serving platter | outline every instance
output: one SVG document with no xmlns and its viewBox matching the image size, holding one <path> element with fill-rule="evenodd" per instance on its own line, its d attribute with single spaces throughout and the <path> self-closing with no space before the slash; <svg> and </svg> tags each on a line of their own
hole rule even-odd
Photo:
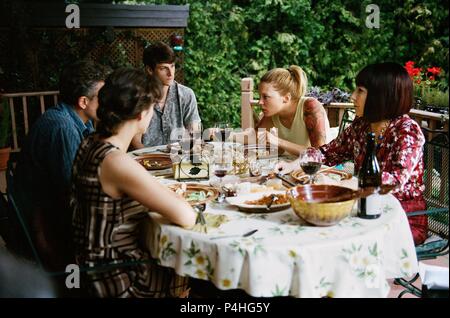
<svg viewBox="0 0 450 318">
<path fill-rule="evenodd" d="M 147 170 L 160 170 L 167 169 L 172 167 L 172 161 L 169 154 L 159 154 L 151 153 L 149 154 L 140 155 L 134 158 L 137 161 Z"/>
<path fill-rule="evenodd" d="M 197 205 L 206 203 L 210 202 L 214 200 L 219 196 L 219 192 L 216 188 L 206 185 L 202 184 L 186 183 L 177 183 L 168 185 L 168 188 L 182 196 L 187 200 L 189 204 L 193 205 Z"/>
</svg>

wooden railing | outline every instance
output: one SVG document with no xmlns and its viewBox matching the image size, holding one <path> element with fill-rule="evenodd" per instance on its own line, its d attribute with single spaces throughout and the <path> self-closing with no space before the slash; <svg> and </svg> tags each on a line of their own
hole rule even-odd
<svg viewBox="0 0 450 318">
<path fill-rule="evenodd" d="M 38 107 L 38 116 L 45 112 L 46 109 L 52 106 L 56 105 L 58 99 L 59 91 L 44 91 L 42 92 L 12 93 L 2 94 L 1 97 L 7 99 L 8 101 L 11 119 L 12 145 L 12 152 L 20 152 L 20 136 L 26 136 L 33 122 L 30 122 L 29 112 L 30 113 L 29 105 L 34 104 L 30 107 Z M 23 121 L 19 120 L 19 116 L 23 116 Z M 35 113 L 36 109 L 31 110 Z M 33 100 L 38 102 L 33 102 Z"/>
</svg>

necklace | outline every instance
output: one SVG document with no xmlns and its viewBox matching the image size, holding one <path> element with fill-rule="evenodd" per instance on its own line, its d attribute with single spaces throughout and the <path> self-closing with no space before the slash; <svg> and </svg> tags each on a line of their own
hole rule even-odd
<svg viewBox="0 0 450 318">
<path fill-rule="evenodd" d="M 386 130 L 389 126 L 391 122 L 390 120 L 386 122 L 385 122 L 376 139 L 376 144 L 378 149 L 380 147 L 382 142 L 384 138 L 384 134 Z"/>
</svg>

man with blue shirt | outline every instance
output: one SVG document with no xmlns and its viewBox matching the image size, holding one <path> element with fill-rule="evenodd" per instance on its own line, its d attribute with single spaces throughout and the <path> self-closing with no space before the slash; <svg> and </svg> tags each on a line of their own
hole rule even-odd
<svg viewBox="0 0 450 318">
<path fill-rule="evenodd" d="M 81 141 L 89 134 L 94 131 L 93 121 L 97 119 L 96 113 L 98 106 L 98 92 L 103 85 L 108 71 L 104 66 L 99 65 L 87 60 L 75 63 L 65 68 L 60 77 L 60 102 L 55 106 L 47 110 L 34 124 L 23 147 L 15 172 L 15 186 L 13 190 L 18 200 L 18 206 L 28 221 L 33 239 L 39 250 L 39 254 L 50 269 L 59 269 L 64 268 L 66 260 L 61 256 L 61 249 L 68 251 L 72 239 L 66 234 L 70 231 L 71 216 L 68 207 L 71 180 L 72 164 Z"/>
</svg>

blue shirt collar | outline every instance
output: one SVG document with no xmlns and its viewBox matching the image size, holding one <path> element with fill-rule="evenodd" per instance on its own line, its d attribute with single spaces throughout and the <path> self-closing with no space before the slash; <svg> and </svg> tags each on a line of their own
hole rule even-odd
<svg viewBox="0 0 450 318">
<path fill-rule="evenodd" d="M 85 137 L 94 131 L 94 129 L 92 121 L 90 120 L 87 121 L 86 124 L 82 121 L 81 117 L 76 113 L 73 107 L 63 102 L 59 103 L 61 107 L 73 120 L 77 128 L 82 134 Z"/>
</svg>

